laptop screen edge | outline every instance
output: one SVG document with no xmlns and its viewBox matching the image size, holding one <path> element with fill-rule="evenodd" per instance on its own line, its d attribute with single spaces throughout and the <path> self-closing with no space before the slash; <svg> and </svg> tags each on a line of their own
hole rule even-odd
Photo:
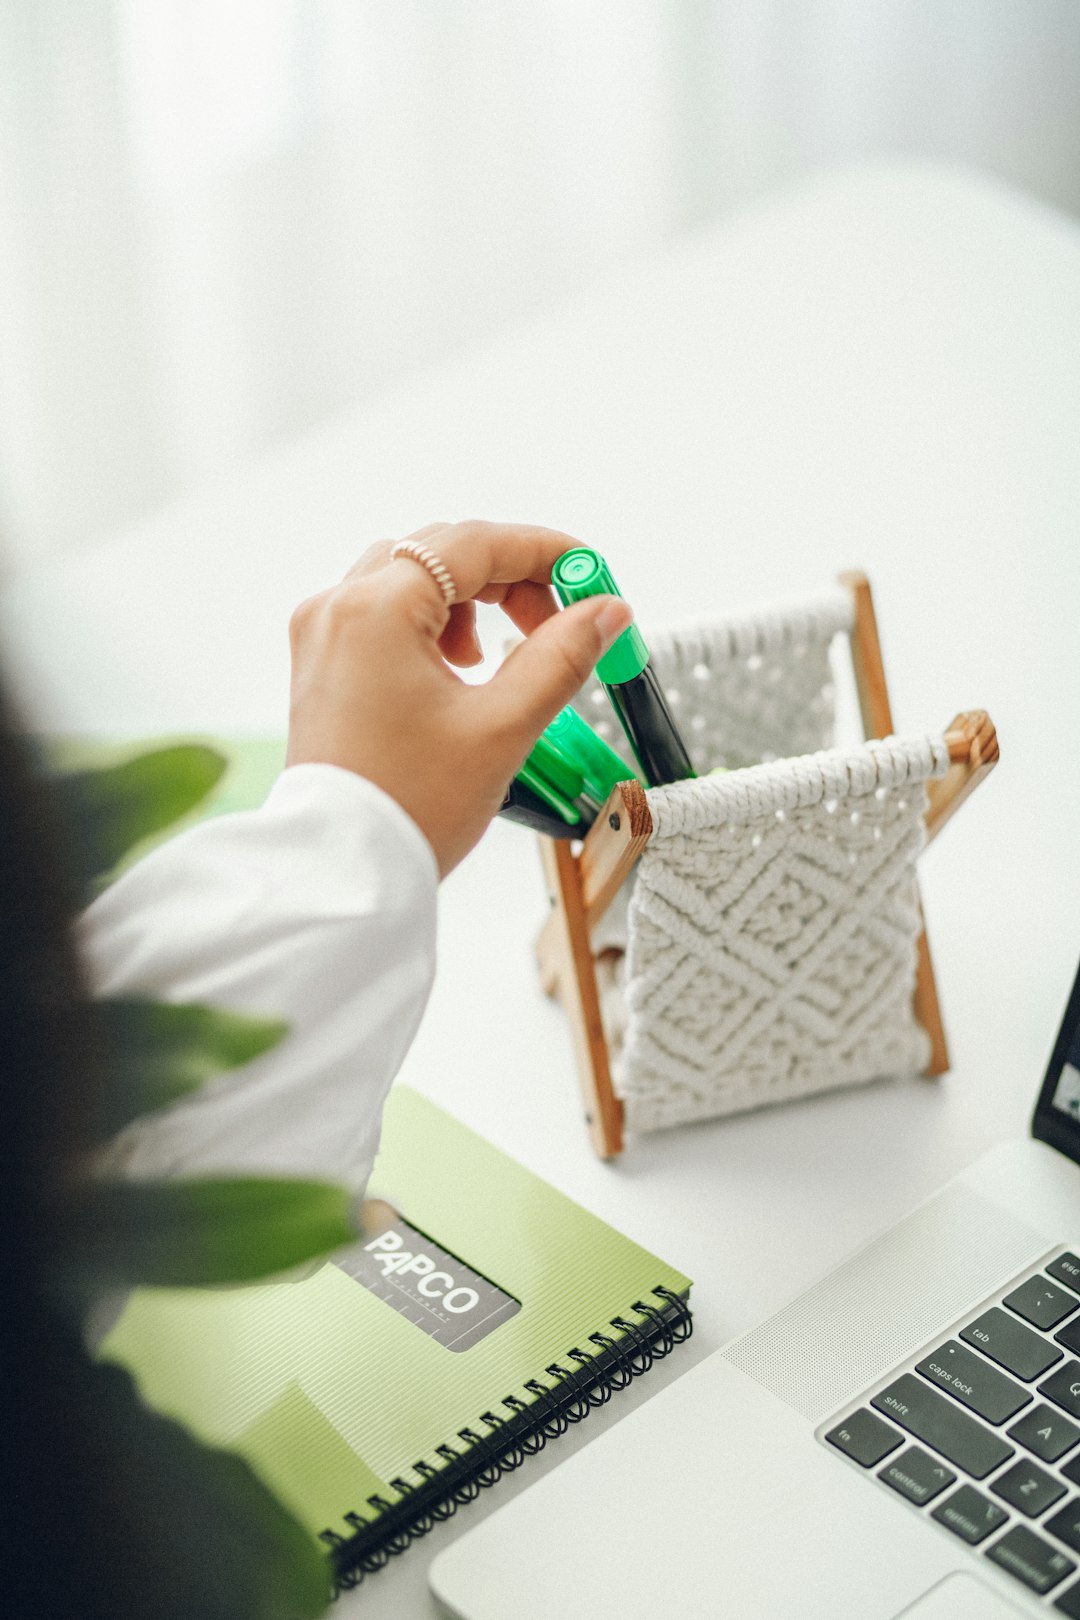
<svg viewBox="0 0 1080 1620">
<path fill-rule="evenodd" d="M 1080 1163 L 1080 971 L 1077 972 L 1042 1084 L 1031 1123 L 1031 1135 L 1061 1152 L 1075 1162 Z"/>
</svg>

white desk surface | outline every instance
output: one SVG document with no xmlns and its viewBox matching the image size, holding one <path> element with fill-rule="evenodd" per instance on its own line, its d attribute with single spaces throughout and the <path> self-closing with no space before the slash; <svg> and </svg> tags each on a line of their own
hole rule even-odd
<svg viewBox="0 0 1080 1620">
<path fill-rule="evenodd" d="M 894 1083 L 639 1140 L 617 1165 L 597 1163 L 585 1137 L 564 1018 L 538 991 L 530 948 L 545 906 L 532 837 L 501 823 L 443 889 L 438 985 L 402 1077 L 695 1279 L 696 1337 L 670 1361 L 338 1605 L 374 1620 L 431 1615 L 425 1569 L 437 1548 L 699 1358 L 773 1309 L 995 1142 L 1023 1131 L 1076 964 L 1080 933 L 1080 748 L 1080 227 L 974 174 L 909 167 L 836 175 L 736 219 L 503 341 L 307 437 L 190 503 L 9 589 L 2 618 L 33 709 L 46 727 L 113 732 L 282 730 L 287 686 L 286 621 L 293 603 L 340 574 L 370 539 L 404 533 L 433 518 L 481 515 L 551 523 L 604 549 L 645 624 L 675 623 L 803 593 L 850 565 L 866 567 L 874 583 L 898 729 L 943 725 L 961 707 L 987 707 L 1000 729 L 1002 765 L 925 857 L 923 894 L 954 1066 L 943 1081 Z"/>
</svg>

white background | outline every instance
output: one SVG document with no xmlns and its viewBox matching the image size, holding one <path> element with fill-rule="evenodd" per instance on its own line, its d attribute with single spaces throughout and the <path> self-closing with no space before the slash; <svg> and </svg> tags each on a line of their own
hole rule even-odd
<svg viewBox="0 0 1080 1620">
<path fill-rule="evenodd" d="M 437 985 L 402 1077 L 617 1227 L 693 1277 L 697 1332 L 671 1360 L 373 1581 L 338 1612 L 383 1620 L 427 1620 L 426 1570 L 433 1551 L 710 1350 L 752 1325 L 997 1142 L 1023 1133 L 1077 963 L 1080 535 L 1080 226 L 994 182 L 922 167 L 835 175 L 722 224 L 508 337 L 397 388 L 107 543 L 58 559 L 0 602 L 28 701 L 49 727 L 120 732 L 281 730 L 287 696 L 289 607 L 351 561 L 360 512 L 373 534 L 403 532 L 437 512 L 536 514 L 601 546 L 645 626 L 693 621 L 808 594 L 845 566 L 865 566 L 875 586 L 896 724 L 903 731 L 943 727 L 959 708 L 985 706 L 999 726 L 1003 762 L 926 854 L 921 885 L 954 1067 L 939 1083 L 909 1078 L 636 1141 L 618 1164 L 601 1164 L 588 1146 L 564 1015 L 540 994 L 531 948 L 546 909 L 533 837 L 501 821 L 442 888 Z"/>
<path fill-rule="evenodd" d="M 814 171 L 867 158 L 924 155 L 972 164 L 1073 212 L 1080 208 L 1080 7 L 1072 0 L 126 0 L 0 0 L 0 555 L 10 567 L 94 541 L 339 412 L 602 281 L 614 270 Z"/>
<path fill-rule="evenodd" d="M 821 0 L 820 4 L 535 0 L 310 0 L 0 0 L 0 493 L 5 564 L 17 577 L 3 604 L 5 644 L 33 712 L 49 727 L 113 732 L 280 730 L 285 717 L 287 613 L 297 600 L 341 573 L 367 541 L 446 516 L 509 516 L 557 524 L 605 548 L 645 623 L 673 623 L 810 592 L 844 566 L 866 566 L 876 587 L 898 726 L 939 727 L 960 707 L 985 705 L 999 724 L 1003 764 L 926 858 L 923 890 L 955 1068 L 938 1086 L 909 1081 L 659 1136 L 604 1167 L 587 1146 L 563 1015 L 539 995 L 529 951 L 545 907 L 530 839 L 501 824 L 443 889 L 439 981 L 404 1077 L 694 1279 L 699 1331 L 671 1372 L 750 1325 L 993 1143 L 1023 1129 L 1076 962 L 1080 563 L 1080 232 L 1033 200 L 1080 211 L 1080 6 L 1068 0 Z M 426 1561 L 451 1526 L 361 1593 L 354 1610 L 377 1620 L 427 1615 Z M 834 167 L 896 155 L 960 159 L 964 171 Z M 648 1389 L 589 1419 L 594 1434 Z"/>
</svg>

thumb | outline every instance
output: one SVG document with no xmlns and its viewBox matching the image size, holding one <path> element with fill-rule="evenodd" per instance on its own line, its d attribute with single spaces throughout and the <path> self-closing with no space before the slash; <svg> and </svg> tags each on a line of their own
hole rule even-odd
<svg viewBox="0 0 1080 1620">
<path fill-rule="evenodd" d="M 586 599 L 548 618 L 514 650 L 485 689 L 494 723 L 518 736 L 522 750 L 527 751 L 550 721 L 570 702 L 592 672 L 597 661 L 633 620 L 632 609 L 619 597 L 603 596 Z"/>
</svg>

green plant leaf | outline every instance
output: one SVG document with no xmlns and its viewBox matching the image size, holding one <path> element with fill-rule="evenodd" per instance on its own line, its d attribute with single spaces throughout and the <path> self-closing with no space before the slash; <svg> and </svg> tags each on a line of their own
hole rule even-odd
<svg viewBox="0 0 1080 1620">
<path fill-rule="evenodd" d="M 174 823 L 199 804 L 220 780 L 228 764 L 223 754 L 203 744 L 178 744 L 147 752 L 102 769 L 80 771 L 56 778 L 55 789 L 70 822 L 76 829 L 82 872 L 87 881 L 108 874 L 126 852 L 146 837 Z"/>
<path fill-rule="evenodd" d="M 102 1125 L 107 1134 L 115 1132 L 140 1115 L 149 1113 L 197 1089 L 219 1073 L 245 1065 L 277 1045 L 289 1029 L 284 1021 L 252 1017 L 195 1005 L 176 1005 L 144 1000 L 107 999 L 98 1003 L 105 1023 L 110 1059 Z"/>
<path fill-rule="evenodd" d="M 132 1595 L 141 1589 L 141 1604 L 159 1620 L 314 1620 L 329 1605 L 330 1563 L 314 1541 L 240 1456 L 204 1445 L 177 1422 L 153 1412 L 142 1402 L 130 1374 L 115 1364 L 91 1362 L 72 1346 L 65 1359 L 57 1356 L 55 1331 L 44 1349 L 43 1382 L 46 1430 L 41 1439 L 59 1476 L 52 1494 L 60 1512 L 69 1501 L 78 1523 L 61 1520 L 59 1535 L 79 1537 L 75 1545 L 86 1560 L 79 1573 L 85 1585 L 86 1613 L 94 1616 L 137 1612 Z"/>
<path fill-rule="evenodd" d="M 302 1179 L 204 1178 L 157 1182 L 94 1182 L 80 1187 L 62 1206 L 59 1261 L 63 1278 L 81 1295 L 108 1289 L 142 1286 L 191 1287 L 249 1281 L 275 1274 L 354 1241 L 358 1231 L 349 1191 L 332 1183 Z"/>
</svg>

